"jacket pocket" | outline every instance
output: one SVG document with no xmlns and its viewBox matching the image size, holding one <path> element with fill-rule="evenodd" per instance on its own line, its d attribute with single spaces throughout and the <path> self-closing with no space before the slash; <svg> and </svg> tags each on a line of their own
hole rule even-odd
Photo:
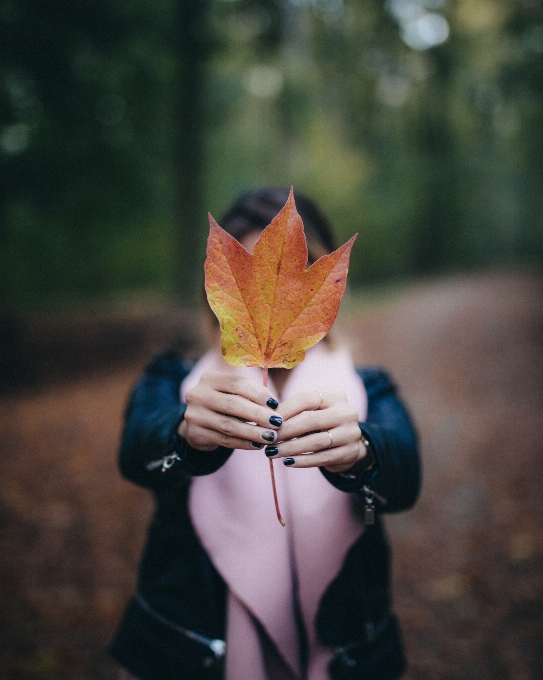
<svg viewBox="0 0 543 680">
<path fill-rule="evenodd" d="M 109 651 L 119 664 L 142 680 L 221 680 L 223 673 L 223 664 L 226 648 L 225 641 L 210 638 L 196 631 L 189 630 L 171 621 L 152 608 L 143 597 L 136 595 L 130 602 Z"/>
</svg>

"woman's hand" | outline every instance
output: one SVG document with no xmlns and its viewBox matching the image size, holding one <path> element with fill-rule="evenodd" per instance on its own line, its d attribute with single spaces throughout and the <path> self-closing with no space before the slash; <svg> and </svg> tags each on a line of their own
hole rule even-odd
<svg viewBox="0 0 543 680">
<path fill-rule="evenodd" d="M 345 394 L 340 391 L 312 391 L 298 394 L 281 404 L 281 413 L 284 419 L 278 434 L 279 443 L 266 446 L 266 456 L 285 459 L 283 464 L 294 467 L 324 467 L 331 472 L 345 472 L 366 456 L 366 448 L 363 443 L 358 422 L 358 414 L 348 403 Z"/>
<path fill-rule="evenodd" d="M 245 378 L 217 372 L 209 372 L 203 374 L 198 384 L 186 393 L 187 409 L 177 432 L 194 448 L 205 451 L 211 451 L 219 447 L 246 449 L 260 449 L 265 445 L 276 441 L 278 429 L 283 419 L 273 411 L 279 405 L 267 388 Z"/>
</svg>

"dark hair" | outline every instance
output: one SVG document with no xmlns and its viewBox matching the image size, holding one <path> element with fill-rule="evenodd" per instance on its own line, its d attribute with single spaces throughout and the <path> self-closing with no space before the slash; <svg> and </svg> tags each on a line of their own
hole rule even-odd
<svg viewBox="0 0 543 680">
<path fill-rule="evenodd" d="M 272 220 L 286 203 L 289 193 L 289 189 L 278 187 L 263 187 L 242 193 L 227 211 L 219 223 L 221 227 L 239 241 L 248 233 L 255 230 L 263 230 Z M 308 242 L 317 240 L 329 254 L 336 249 L 331 228 L 327 220 L 312 200 L 301 194 L 293 192 L 297 210 L 303 222 Z"/>
</svg>

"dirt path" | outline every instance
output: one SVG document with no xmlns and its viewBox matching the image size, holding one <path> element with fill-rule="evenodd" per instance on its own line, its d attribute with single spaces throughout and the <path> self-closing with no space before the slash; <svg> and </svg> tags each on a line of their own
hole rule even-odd
<svg viewBox="0 0 543 680">
<path fill-rule="evenodd" d="M 540 501 L 543 475 L 540 435 L 543 430 L 543 327 L 542 282 L 538 277 L 510 274 L 484 274 L 411 288 L 383 309 L 343 324 L 358 361 L 386 366 L 395 377 L 420 429 L 424 464 L 424 491 L 414 511 L 387 518 L 394 548 L 395 600 L 404 629 L 411 669 L 407 680 L 538 680 L 543 677 L 543 514 Z M 131 589 L 151 506 L 147 493 L 120 480 L 114 464 L 123 404 L 139 368 L 134 366 L 105 377 L 95 377 L 0 401 L 0 456 L 2 476 L 0 487 L 0 677 L 10 680 L 114 680 L 116 672 L 104 649 Z"/>
<path fill-rule="evenodd" d="M 421 436 L 424 466 L 424 491 L 414 511 L 388 519 L 395 550 L 396 602 L 405 628 L 412 680 L 529 680 L 543 679 L 543 513 L 540 506 L 543 472 L 541 434 L 543 430 L 543 313 L 541 281 L 531 278 L 485 275 L 412 289 L 388 311 L 363 323 L 363 347 L 358 347 L 358 358 L 385 364 L 392 371 L 416 419 Z"/>
</svg>

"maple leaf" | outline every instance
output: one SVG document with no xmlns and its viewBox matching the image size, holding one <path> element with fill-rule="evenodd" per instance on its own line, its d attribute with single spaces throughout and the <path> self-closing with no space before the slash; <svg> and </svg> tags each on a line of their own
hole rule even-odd
<svg viewBox="0 0 543 680">
<path fill-rule="evenodd" d="M 302 221 L 296 209 L 292 188 L 286 204 L 272 221 L 262 232 L 251 255 L 209 215 L 210 226 L 205 267 L 205 284 L 208 301 L 220 324 L 222 353 L 226 362 L 235 366 L 259 366 L 265 369 L 276 367 L 291 368 L 304 359 L 306 351 L 326 335 L 335 321 L 346 283 L 350 252 L 357 234 L 331 254 L 322 257 L 306 269 L 308 253 Z"/>
</svg>

